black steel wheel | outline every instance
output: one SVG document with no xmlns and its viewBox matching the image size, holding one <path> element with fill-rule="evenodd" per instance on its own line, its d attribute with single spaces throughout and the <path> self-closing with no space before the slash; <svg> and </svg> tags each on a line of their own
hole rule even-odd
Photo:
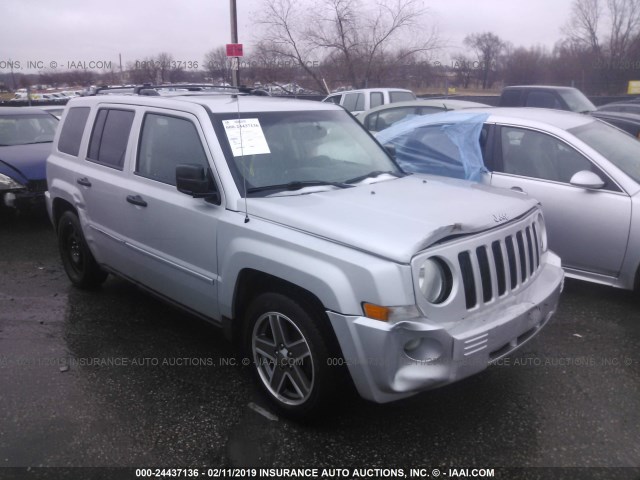
<svg viewBox="0 0 640 480">
<path fill-rule="evenodd" d="M 77 215 L 71 211 L 65 211 L 59 220 L 57 229 L 59 250 L 64 268 L 71 282 L 77 287 L 87 289 L 96 287 L 102 284 L 106 279 L 108 274 L 98 265 L 87 245 Z"/>
</svg>

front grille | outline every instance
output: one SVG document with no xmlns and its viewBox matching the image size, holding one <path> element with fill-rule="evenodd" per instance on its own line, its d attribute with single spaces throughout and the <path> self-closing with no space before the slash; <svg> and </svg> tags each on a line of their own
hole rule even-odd
<svg viewBox="0 0 640 480">
<path fill-rule="evenodd" d="M 33 180 L 28 182 L 27 184 L 27 188 L 29 192 L 38 193 L 42 193 L 48 190 L 46 178 L 42 180 Z"/>
<path fill-rule="evenodd" d="M 465 250 L 458 253 L 458 261 L 461 273 L 465 296 L 465 302 L 467 309 L 472 309 L 482 304 L 486 304 L 515 290 L 519 289 L 529 281 L 540 267 L 540 246 L 538 234 L 535 223 L 530 223 L 522 228 L 488 244 L 478 246 L 474 249 Z"/>
</svg>

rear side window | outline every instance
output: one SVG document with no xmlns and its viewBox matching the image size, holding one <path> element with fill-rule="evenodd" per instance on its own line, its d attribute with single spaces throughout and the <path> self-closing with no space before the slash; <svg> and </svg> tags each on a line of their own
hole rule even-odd
<svg viewBox="0 0 640 480">
<path fill-rule="evenodd" d="M 551 93 L 547 92 L 536 91 L 530 92 L 527 98 L 526 105 L 528 107 L 548 108 L 553 109 L 563 109 L 563 107 L 556 97 Z"/>
<path fill-rule="evenodd" d="M 364 110 L 364 95 L 361 93 L 352 93 L 344 95 L 343 107 L 347 110 L 351 112 L 353 111 Z"/>
<path fill-rule="evenodd" d="M 342 96 L 340 95 L 333 95 L 323 100 L 323 102 L 337 104 L 335 105 L 340 105 L 340 103 Z"/>
<path fill-rule="evenodd" d="M 383 104 L 384 102 L 383 93 L 381 92 L 372 92 L 370 95 L 370 107 L 368 108 L 374 108 Z"/>
<path fill-rule="evenodd" d="M 128 141 L 135 112 L 116 109 L 100 109 L 96 118 L 89 146 L 88 159 L 114 168 L 123 169 L 124 160 Z"/>
<path fill-rule="evenodd" d="M 62 128 L 58 144 L 58 150 L 61 152 L 76 156 L 78 155 L 83 134 L 87 119 L 90 111 L 90 107 L 75 107 L 70 109 L 67 113 L 64 124 Z"/>
<path fill-rule="evenodd" d="M 171 185 L 176 185 L 176 166 L 180 164 L 198 164 L 208 169 L 208 161 L 195 125 L 191 121 L 181 118 L 149 113 L 145 117 L 142 129 L 136 171 L 138 175 Z"/>
<path fill-rule="evenodd" d="M 504 90 L 500 98 L 500 106 L 511 107 L 515 107 L 520 106 L 520 98 L 521 90 L 515 89 L 510 90 Z"/>
<path fill-rule="evenodd" d="M 394 103 L 406 101 L 411 101 L 416 99 L 416 96 L 412 92 L 404 91 L 391 91 L 389 94 L 390 99 L 390 103 Z"/>
</svg>

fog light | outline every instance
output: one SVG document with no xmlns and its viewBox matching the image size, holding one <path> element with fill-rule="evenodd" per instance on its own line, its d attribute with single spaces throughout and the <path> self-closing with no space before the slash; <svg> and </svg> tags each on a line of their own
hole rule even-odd
<svg viewBox="0 0 640 480">
<path fill-rule="evenodd" d="M 440 341 L 434 338 L 426 337 L 420 337 L 416 338 L 413 338 L 404 344 L 404 354 L 410 359 L 422 363 L 427 363 L 435 361 L 441 358 L 445 351 L 444 347 Z"/>
<path fill-rule="evenodd" d="M 7 207 L 14 207 L 16 197 L 14 193 L 10 192 L 4 195 L 4 202 Z"/>
<path fill-rule="evenodd" d="M 404 346 L 405 353 L 409 353 L 415 350 L 419 347 L 422 342 L 422 338 L 414 338 L 406 343 Z"/>
</svg>

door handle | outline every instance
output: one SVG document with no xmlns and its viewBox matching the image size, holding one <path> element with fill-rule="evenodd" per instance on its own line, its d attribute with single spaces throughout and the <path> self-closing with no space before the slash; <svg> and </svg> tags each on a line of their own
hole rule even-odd
<svg viewBox="0 0 640 480">
<path fill-rule="evenodd" d="M 127 202 L 137 206 L 145 207 L 147 206 L 147 202 L 139 195 L 128 195 L 126 198 Z"/>
<path fill-rule="evenodd" d="M 513 186 L 512 188 L 511 186 L 511 190 L 519 193 L 526 194 L 526 193 L 522 188 L 517 186 Z"/>
<path fill-rule="evenodd" d="M 77 181 L 78 184 L 87 187 L 91 187 L 92 184 L 91 183 L 87 177 L 81 177 L 83 178 L 78 178 Z"/>
</svg>

